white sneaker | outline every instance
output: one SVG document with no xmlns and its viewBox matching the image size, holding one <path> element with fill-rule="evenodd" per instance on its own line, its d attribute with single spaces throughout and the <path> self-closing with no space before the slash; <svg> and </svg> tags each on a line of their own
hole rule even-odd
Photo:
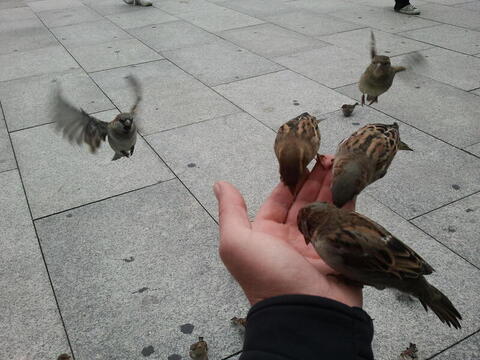
<svg viewBox="0 0 480 360">
<path fill-rule="evenodd" d="M 400 9 L 394 11 L 404 14 L 411 15 L 418 15 L 421 13 L 420 10 L 413 5 L 411 4 L 409 4 Z"/>
</svg>

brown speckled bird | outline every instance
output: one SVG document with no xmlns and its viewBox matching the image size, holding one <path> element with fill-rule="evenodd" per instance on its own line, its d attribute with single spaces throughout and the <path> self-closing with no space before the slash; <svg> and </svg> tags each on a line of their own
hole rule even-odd
<svg viewBox="0 0 480 360">
<path fill-rule="evenodd" d="M 140 85 L 137 79 L 131 75 L 126 78 L 134 90 L 136 97 L 135 103 L 130 110 L 130 112 L 118 114 L 111 122 L 104 122 L 88 114 L 82 109 L 77 109 L 64 99 L 58 87 L 54 98 L 53 115 L 53 119 L 56 124 L 56 131 L 63 131 L 63 136 L 67 138 L 71 143 L 75 142 L 79 145 L 83 142 L 89 145 L 91 152 L 95 153 L 102 143 L 108 137 L 108 142 L 115 153 L 111 161 L 116 160 L 122 157 L 128 157 L 133 154 L 137 136 L 137 129 L 134 121 L 138 105 L 142 98 Z"/>
<path fill-rule="evenodd" d="M 358 102 L 354 103 L 356 104 L 343 104 L 341 108 L 344 116 L 346 117 L 350 117 L 353 112 L 355 108 L 358 104 Z"/>
<path fill-rule="evenodd" d="M 331 204 L 323 202 L 317 202 L 308 205 L 301 209 L 298 215 L 297 221 L 299 229 L 304 236 L 307 244 L 311 242 L 319 255 L 332 269 L 341 274 L 340 276 L 357 283 L 372 286 L 380 290 L 387 288 L 394 288 L 417 297 L 425 309 L 429 308 L 448 326 L 461 327 L 459 320 L 463 318 L 445 295 L 428 283 L 424 276 L 433 273 L 433 268 L 414 251 L 399 240 L 381 226 L 368 218 L 355 212 L 337 208 Z"/>
<path fill-rule="evenodd" d="M 360 78 L 359 87 L 362 94 L 361 101 L 362 107 L 365 103 L 365 93 L 367 96 L 367 100 L 370 101 L 369 105 L 375 102 L 378 102 L 378 96 L 386 92 L 391 86 L 396 73 L 406 70 L 406 68 L 402 66 L 391 66 L 390 57 L 382 55 L 377 55 L 375 43 L 375 38 L 373 32 L 371 32 L 371 63 L 367 68 Z"/>
<path fill-rule="evenodd" d="M 191 345 L 190 348 L 189 355 L 192 359 L 197 360 L 208 360 L 208 347 L 207 343 L 203 340 L 203 337 L 199 337 L 199 341 Z"/>
<path fill-rule="evenodd" d="M 307 170 L 307 166 L 317 155 L 319 149 L 321 137 L 318 127 L 319 120 L 307 113 L 304 113 L 287 122 L 279 128 L 275 141 L 274 148 L 276 156 L 279 162 L 279 170 L 281 179 L 284 184 L 289 187 L 290 191 L 295 195 L 299 184 Z"/>
<path fill-rule="evenodd" d="M 71 358 L 72 357 L 68 354 L 65 353 L 61 354 L 60 354 L 57 359 L 58 360 L 70 360 Z"/>
<path fill-rule="evenodd" d="M 400 356 L 399 360 L 413 360 L 418 359 L 418 350 L 416 344 L 410 342 L 409 347 L 406 348 L 400 355 Z"/>
<path fill-rule="evenodd" d="M 386 173 L 394 157 L 398 150 L 413 150 L 400 140 L 398 124 L 394 122 L 392 125 L 380 124 L 370 124 L 361 128 L 339 144 L 335 157 L 333 165 L 333 174 L 331 190 L 332 190 L 333 202 L 336 206 L 341 207 L 350 200 L 360 193 L 366 186 L 383 177 Z"/>
<path fill-rule="evenodd" d="M 246 322 L 247 324 L 246 318 L 242 318 L 234 317 L 231 320 L 231 321 L 234 325 L 238 325 L 241 326 L 246 327 Z"/>
</svg>

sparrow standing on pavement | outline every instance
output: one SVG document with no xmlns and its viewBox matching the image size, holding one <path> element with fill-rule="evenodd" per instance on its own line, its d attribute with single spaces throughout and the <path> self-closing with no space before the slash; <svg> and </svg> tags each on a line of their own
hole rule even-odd
<svg viewBox="0 0 480 360">
<path fill-rule="evenodd" d="M 337 208 L 331 204 L 323 202 L 316 202 L 306 206 L 300 210 L 297 220 L 298 226 L 305 238 L 307 244 L 311 242 L 319 256 L 334 270 L 347 280 L 375 287 L 380 290 L 387 288 L 394 288 L 417 297 L 425 309 L 430 308 L 439 318 L 443 322 L 456 328 L 461 328 L 459 321 L 462 317 L 452 304 L 448 298 L 432 285 L 428 283 L 424 276 L 432 273 L 434 269 L 414 251 L 378 224 L 366 217 L 355 212 Z"/>
<path fill-rule="evenodd" d="M 362 107 L 365 103 L 365 94 L 367 94 L 367 100 L 370 101 L 369 105 L 375 102 L 378 102 L 378 96 L 386 92 L 391 86 L 396 73 L 406 70 L 406 68 L 402 66 L 391 66 L 390 60 L 389 56 L 377 55 L 374 35 L 372 30 L 371 35 L 371 63 L 367 68 L 360 78 L 359 87 L 362 94 L 361 101 Z"/>
<path fill-rule="evenodd" d="M 208 347 L 207 343 L 203 340 L 203 337 L 199 337 L 199 341 L 191 345 L 190 348 L 189 355 L 192 359 L 197 360 L 208 360 Z"/>
<path fill-rule="evenodd" d="M 413 150 L 400 140 L 398 124 L 394 122 L 392 125 L 380 124 L 370 124 L 361 128 L 339 144 L 333 164 L 333 174 L 331 190 L 332 190 L 333 202 L 336 206 L 341 207 L 350 200 L 360 193 L 366 186 L 383 177 L 386 173 L 394 157 L 398 150 Z"/>
<path fill-rule="evenodd" d="M 350 117 L 354 110 L 354 109 L 358 104 L 358 102 L 354 103 L 356 104 L 343 104 L 341 108 L 344 116 L 346 117 Z"/>
<path fill-rule="evenodd" d="M 317 155 L 319 149 L 321 137 L 318 127 L 319 120 L 307 113 L 304 113 L 287 122 L 279 128 L 275 141 L 274 148 L 276 156 L 279 162 L 279 170 L 281 179 L 284 184 L 289 187 L 292 194 L 296 195 L 297 187 L 307 170 L 307 166 Z"/>
<path fill-rule="evenodd" d="M 124 157 L 128 157 L 133 154 L 137 135 L 136 126 L 134 121 L 138 105 L 142 98 L 140 84 L 136 78 L 131 75 L 126 77 L 127 80 L 134 90 L 136 97 L 135 103 L 130 110 L 130 112 L 118 114 L 111 122 L 105 122 L 87 114 L 84 110 L 75 108 L 63 98 L 59 88 L 57 90 L 54 101 L 54 114 L 53 116 L 57 131 L 62 131 L 64 136 L 71 142 L 75 142 L 80 145 L 83 141 L 90 146 L 91 153 L 95 153 L 100 146 L 102 141 L 105 141 L 108 135 L 108 141 L 111 147 L 115 152 L 112 161 Z"/>
</svg>

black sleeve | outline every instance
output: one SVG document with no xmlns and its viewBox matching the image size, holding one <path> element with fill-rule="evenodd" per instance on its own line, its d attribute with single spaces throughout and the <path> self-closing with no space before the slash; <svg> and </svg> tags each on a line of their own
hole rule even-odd
<svg viewBox="0 0 480 360">
<path fill-rule="evenodd" d="M 361 308 L 351 307 L 333 300 L 321 297 L 304 295 L 283 295 L 264 300 L 254 305 L 248 313 L 243 351 L 240 360 L 328 360 L 373 360 L 371 344 L 373 337 L 373 328 L 372 319 Z"/>
</svg>

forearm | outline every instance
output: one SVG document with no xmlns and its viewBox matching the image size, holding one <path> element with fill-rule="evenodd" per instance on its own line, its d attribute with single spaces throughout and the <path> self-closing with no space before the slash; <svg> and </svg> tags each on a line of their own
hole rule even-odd
<svg viewBox="0 0 480 360">
<path fill-rule="evenodd" d="M 321 297 L 302 295 L 284 295 L 262 301 L 253 306 L 248 314 L 244 348 L 240 360 L 251 360 L 255 359 L 270 360 L 314 360 L 324 359 L 347 360 L 373 360 L 371 345 L 373 334 L 373 326 L 371 318 L 362 309 L 350 307 L 338 302 Z"/>
</svg>

